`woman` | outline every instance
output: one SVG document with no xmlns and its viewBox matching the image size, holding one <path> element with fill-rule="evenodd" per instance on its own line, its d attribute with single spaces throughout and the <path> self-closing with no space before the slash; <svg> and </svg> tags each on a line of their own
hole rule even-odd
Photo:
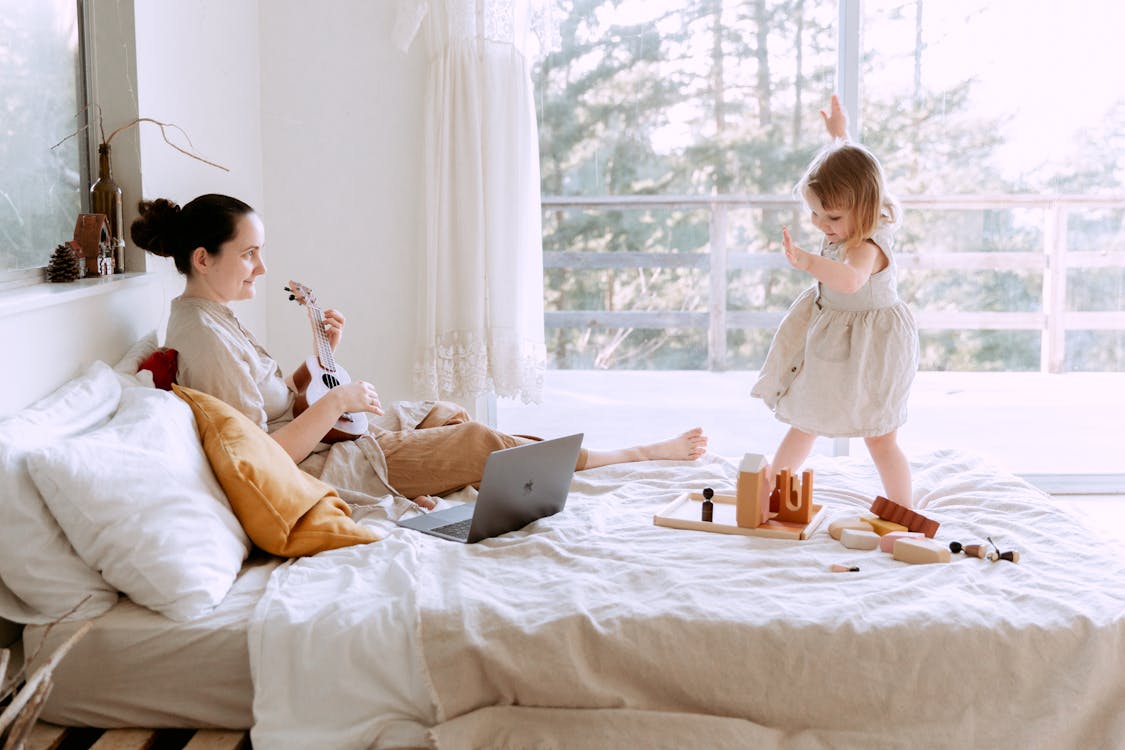
<svg viewBox="0 0 1125 750">
<path fill-rule="evenodd" d="M 377 496 L 391 492 L 410 498 L 424 509 L 435 507 L 431 495 L 441 495 L 480 481 L 487 456 L 493 451 L 531 442 L 536 438 L 508 435 L 471 420 L 463 409 L 449 402 L 423 402 L 418 410 L 402 412 L 405 429 L 388 430 L 374 427 L 357 439 L 326 445 L 320 442 L 345 412 L 384 414 L 377 391 L 369 382 L 359 380 L 335 387 L 295 416 L 294 409 L 297 394 L 277 363 L 239 322 L 228 304 L 255 297 L 255 280 L 267 271 L 263 260 L 264 224 L 250 206 L 236 198 L 207 193 L 181 207 L 166 199 L 139 202 L 139 216 L 130 227 L 133 243 L 158 256 L 171 257 L 186 280 L 183 294 L 172 301 L 165 344 L 178 352 L 177 382 L 225 400 L 267 431 L 303 469 L 342 490 Z M 661 459 L 693 460 L 704 454 L 708 440 L 698 427 L 669 440 L 617 450 L 581 450 L 577 471 L 622 462 Z M 338 310 L 323 311 L 327 341 L 334 351 L 341 340 L 345 318 Z"/>
</svg>

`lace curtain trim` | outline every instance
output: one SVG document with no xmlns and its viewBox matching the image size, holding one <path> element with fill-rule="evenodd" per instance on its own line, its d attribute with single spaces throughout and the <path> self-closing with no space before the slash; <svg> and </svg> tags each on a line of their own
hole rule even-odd
<svg viewBox="0 0 1125 750">
<path fill-rule="evenodd" d="M 493 343 L 491 347 L 483 334 L 462 331 L 441 334 L 435 347 L 425 347 L 414 369 L 414 381 L 423 398 L 438 399 L 471 398 L 493 392 L 499 397 L 519 399 L 525 404 L 541 402 L 545 369 L 545 347 L 540 343 L 525 339 L 518 341 L 492 335 Z"/>
</svg>

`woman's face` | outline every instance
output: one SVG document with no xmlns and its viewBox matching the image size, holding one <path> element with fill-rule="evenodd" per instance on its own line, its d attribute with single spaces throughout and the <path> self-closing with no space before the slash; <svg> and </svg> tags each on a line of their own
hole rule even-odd
<svg viewBox="0 0 1125 750">
<path fill-rule="evenodd" d="M 224 303 L 240 300 L 252 299 L 255 294 L 254 281 L 267 270 L 262 257 L 262 247 L 264 243 L 264 227 L 259 217 L 253 213 L 243 215 L 238 221 L 234 237 L 222 244 L 218 255 L 212 255 L 202 248 L 197 248 L 193 257 L 193 273 L 188 282 L 187 294 L 197 296 Z"/>
</svg>

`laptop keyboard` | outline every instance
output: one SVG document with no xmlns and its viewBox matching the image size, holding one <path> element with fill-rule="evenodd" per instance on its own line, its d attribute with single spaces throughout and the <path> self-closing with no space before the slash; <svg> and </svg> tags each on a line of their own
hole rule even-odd
<svg viewBox="0 0 1125 750">
<path fill-rule="evenodd" d="M 433 529 L 433 531 L 461 539 L 467 539 L 472 522 L 472 518 L 441 526 Z"/>
</svg>

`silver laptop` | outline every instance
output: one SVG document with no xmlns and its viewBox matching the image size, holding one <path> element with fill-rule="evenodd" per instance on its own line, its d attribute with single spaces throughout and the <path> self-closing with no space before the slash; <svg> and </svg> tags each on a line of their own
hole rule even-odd
<svg viewBox="0 0 1125 750">
<path fill-rule="evenodd" d="M 560 512 L 565 505 L 583 437 L 582 433 L 495 451 L 487 459 L 476 501 L 400 521 L 398 525 L 458 542 L 473 543 L 520 529 L 533 521 Z"/>
</svg>

